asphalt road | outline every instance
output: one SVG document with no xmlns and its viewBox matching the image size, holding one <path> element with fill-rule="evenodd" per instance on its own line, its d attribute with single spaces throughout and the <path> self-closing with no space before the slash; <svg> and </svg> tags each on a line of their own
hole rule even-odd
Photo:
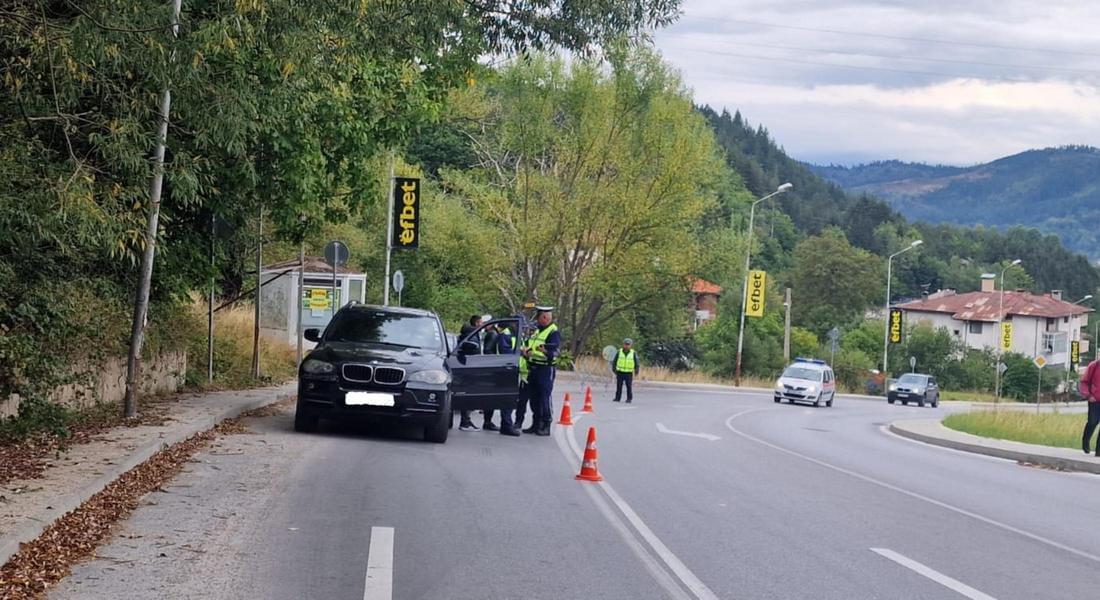
<svg viewBox="0 0 1100 600">
<path fill-rule="evenodd" d="M 499 598 L 817 598 L 821 599 L 1082 598 L 1094 593 L 1100 557 L 1100 477 L 1042 470 L 916 443 L 886 433 L 882 427 L 892 419 L 932 417 L 945 409 L 891 407 L 884 403 L 839 397 L 833 409 L 774 404 L 767 394 L 693 389 L 639 389 L 633 406 L 611 404 L 604 386 L 596 385 L 596 412 L 546 438 L 454 431 L 446 446 L 421 442 L 417 431 L 327 425 L 319 434 L 294 434 L 289 413 L 251 421 L 254 433 L 227 437 L 161 492 L 153 493 L 93 562 L 78 566 L 50 598 L 494 599 Z M 588 426 L 597 427 L 601 484 L 574 481 Z M 557 390 L 580 397 L 578 384 L 561 380 Z"/>
</svg>

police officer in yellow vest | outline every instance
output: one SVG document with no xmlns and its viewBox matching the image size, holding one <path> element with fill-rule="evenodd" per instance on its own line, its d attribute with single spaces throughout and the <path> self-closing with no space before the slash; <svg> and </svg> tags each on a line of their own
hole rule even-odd
<svg viewBox="0 0 1100 600">
<path fill-rule="evenodd" d="M 519 400 L 520 404 L 512 409 L 504 409 L 500 410 L 501 416 L 500 434 L 510 436 L 520 436 L 520 423 L 513 422 L 513 412 L 521 408 L 526 392 L 526 380 L 528 376 L 528 370 L 525 358 L 521 355 L 519 359 L 520 381 Z M 503 354 L 513 354 L 517 352 L 517 345 L 518 335 L 512 331 L 511 327 L 505 326 L 500 329 L 498 333 L 496 353 Z M 486 412 L 486 421 L 491 423 L 491 412 Z M 522 420 L 524 412 L 518 412 L 518 418 Z M 517 325 L 522 321 L 517 319 Z"/>
<path fill-rule="evenodd" d="M 627 337 L 612 361 L 611 365 L 616 377 L 616 392 L 613 402 L 620 402 L 622 390 L 625 383 L 627 391 L 626 403 L 631 403 L 633 398 L 632 385 L 634 376 L 639 372 L 640 362 L 633 347 L 633 340 Z"/>
<path fill-rule="evenodd" d="M 527 341 L 522 353 L 528 365 L 528 381 L 527 390 L 532 408 L 534 420 L 532 426 L 522 431 L 526 433 L 533 433 L 540 436 L 549 436 L 552 419 L 552 404 L 551 399 L 555 374 L 555 365 L 561 342 L 561 337 L 557 325 L 553 323 L 553 307 L 539 306 L 536 310 L 536 329 Z"/>
</svg>

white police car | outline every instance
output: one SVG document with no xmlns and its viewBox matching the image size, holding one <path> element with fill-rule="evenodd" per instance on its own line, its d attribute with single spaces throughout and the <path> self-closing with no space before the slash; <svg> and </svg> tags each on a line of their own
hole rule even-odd
<svg viewBox="0 0 1100 600">
<path fill-rule="evenodd" d="M 776 383 L 773 397 L 775 403 L 780 403 L 783 399 L 790 403 L 799 402 L 811 402 L 815 406 L 819 406 L 823 401 L 828 408 L 832 406 L 836 389 L 835 377 L 832 369 L 825 361 L 817 359 L 798 358 L 792 364 L 787 367 Z"/>
</svg>

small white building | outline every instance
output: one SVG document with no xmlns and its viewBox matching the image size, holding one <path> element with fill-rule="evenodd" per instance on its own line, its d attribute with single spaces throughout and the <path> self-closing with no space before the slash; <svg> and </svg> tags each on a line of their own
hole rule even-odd
<svg viewBox="0 0 1100 600">
<path fill-rule="evenodd" d="M 905 313 L 908 326 L 925 323 L 937 328 L 943 327 L 969 348 L 997 349 L 1000 339 L 998 324 L 1001 320 L 1012 323 L 1011 351 L 1033 358 L 1042 354 L 1052 365 L 1068 365 L 1071 341 L 1082 341 L 1082 330 L 1087 325 L 1089 309 L 1063 300 L 1059 290 L 1039 295 L 1020 290 L 1003 292 L 1003 314 L 1001 310 L 1001 292 L 995 290 L 995 280 L 986 276 L 982 281 L 981 291 L 960 294 L 952 290 L 940 291 L 921 300 L 898 304 Z M 1087 347 L 1083 341 L 1080 350 L 1083 355 Z"/>
<path fill-rule="evenodd" d="M 261 332 L 266 336 L 296 344 L 298 319 L 302 319 L 302 328 L 325 328 L 335 311 L 352 301 L 364 302 L 366 275 L 343 267 L 336 268 L 335 303 L 333 299 L 333 269 L 319 257 L 306 257 L 302 282 L 299 281 L 299 261 L 295 259 L 265 266 L 261 273 L 262 288 L 261 299 Z"/>
</svg>

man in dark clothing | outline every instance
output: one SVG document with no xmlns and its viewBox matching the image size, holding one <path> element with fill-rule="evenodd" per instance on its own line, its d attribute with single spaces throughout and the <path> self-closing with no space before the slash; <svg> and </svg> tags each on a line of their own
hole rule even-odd
<svg viewBox="0 0 1100 600">
<path fill-rule="evenodd" d="M 539 436 L 549 436 L 552 422 L 552 393 L 556 370 L 555 366 L 561 343 L 561 336 L 557 326 L 553 321 L 552 307 L 536 306 L 536 329 L 523 350 L 523 354 L 529 366 L 528 392 L 534 415 L 534 424 L 529 428 L 522 431 L 526 433 L 533 433 Z"/>
<path fill-rule="evenodd" d="M 1079 390 L 1082 396 L 1087 400 L 1088 406 L 1087 418 L 1083 433 L 1082 448 L 1086 455 L 1090 453 L 1090 443 L 1093 434 L 1100 422 L 1100 360 L 1094 360 L 1088 366 L 1080 381 Z M 1096 456 L 1100 458 L 1100 443 L 1096 449 Z"/>
<path fill-rule="evenodd" d="M 462 326 L 459 336 L 459 344 L 466 340 L 467 336 L 473 333 L 481 326 L 483 321 L 481 315 L 472 315 L 467 323 Z M 481 430 L 471 421 L 469 410 L 460 410 L 460 431 L 477 431 Z M 480 334 L 476 334 L 468 340 L 478 343 L 480 348 Z"/>
<path fill-rule="evenodd" d="M 640 364 L 636 353 L 633 349 L 633 340 L 627 337 L 611 362 L 611 367 L 616 377 L 616 392 L 613 402 L 621 402 L 622 389 L 625 383 L 627 391 L 626 403 L 631 403 L 633 398 L 632 386 L 633 378 L 639 372 Z"/>
<path fill-rule="evenodd" d="M 491 325 L 486 327 L 482 342 L 482 354 L 500 354 L 499 344 L 500 336 L 497 325 Z M 482 429 L 486 431 L 498 431 L 501 429 L 492 422 L 493 410 L 483 411 L 483 422 Z M 492 315 L 486 315 L 482 317 L 482 322 L 492 321 Z"/>
</svg>

